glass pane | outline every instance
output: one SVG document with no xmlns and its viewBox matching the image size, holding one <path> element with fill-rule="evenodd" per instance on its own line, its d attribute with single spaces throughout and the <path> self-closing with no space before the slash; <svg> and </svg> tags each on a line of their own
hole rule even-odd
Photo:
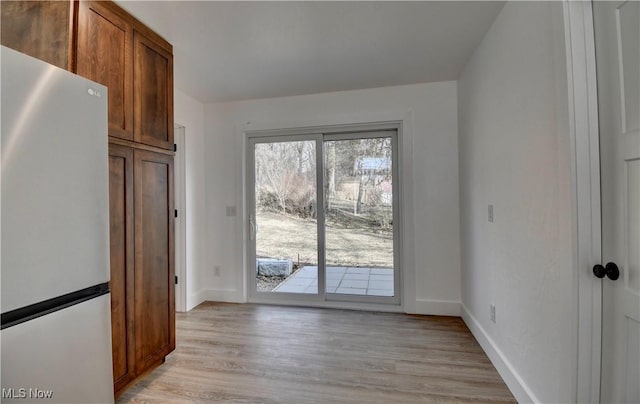
<svg viewBox="0 0 640 404">
<path fill-rule="evenodd" d="M 318 294 L 317 269 L 317 233 L 316 210 L 317 203 L 316 178 L 315 141 L 298 141 L 294 142 L 262 143 L 255 145 L 256 266 L 256 289 L 261 292 Z"/>
<path fill-rule="evenodd" d="M 325 181 L 326 217 L 325 221 L 326 239 L 326 292 L 354 295 L 383 296 L 394 296 L 393 212 L 392 137 L 330 141 L 325 142 Z"/>
</svg>

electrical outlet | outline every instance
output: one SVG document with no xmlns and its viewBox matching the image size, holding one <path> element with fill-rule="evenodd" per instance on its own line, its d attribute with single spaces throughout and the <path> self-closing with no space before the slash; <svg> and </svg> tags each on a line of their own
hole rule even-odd
<svg viewBox="0 0 640 404">
<path fill-rule="evenodd" d="M 221 276 L 220 275 L 220 266 L 214 266 L 214 275 L 217 277 Z"/>
<path fill-rule="evenodd" d="M 493 323 L 496 323 L 496 315 L 495 306 L 496 305 L 490 304 L 490 318 Z"/>
<path fill-rule="evenodd" d="M 494 206 L 493 204 L 489 204 L 488 207 L 488 221 L 491 223 L 495 222 L 494 221 Z"/>
</svg>

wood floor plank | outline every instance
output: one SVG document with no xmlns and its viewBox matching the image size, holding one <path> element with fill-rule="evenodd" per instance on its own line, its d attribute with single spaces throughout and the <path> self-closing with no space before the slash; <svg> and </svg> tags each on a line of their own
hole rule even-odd
<svg viewBox="0 0 640 404">
<path fill-rule="evenodd" d="M 224 402 L 261 403 L 340 403 L 503 402 L 514 403 L 515 399 L 461 319 L 453 317 L 422 316 L 342 310 L 206 302 L 188 313 L 179 313 L 176 317 L 177 348 L 167 358 L 165 363 L 122 395 L 117 403 Z"/>
</svg>

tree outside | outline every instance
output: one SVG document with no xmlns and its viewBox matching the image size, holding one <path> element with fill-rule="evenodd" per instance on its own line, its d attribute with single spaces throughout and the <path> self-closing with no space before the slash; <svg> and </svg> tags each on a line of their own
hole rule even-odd
<svg viewBox="0 0 640 404">
<path fill-rule="evenodd" d="M 324 172 L 326 256 L 326 266 L 378 267 L 393 268 L 393 215 L 392 152 L 391 137 L 380 138 L 328 141 L 324 142 Z M 294 271 L 306 265 L 317 265 L 317 222 L 315 141 L 260 143 L 255 145 L 255 168 L 256 222 L 257 226 L 256 251 L 257 258 L 292 260 L 294 264 Z M 258 276 L 258 290 L 269 291 L 286 278 Z"/>
</svg>

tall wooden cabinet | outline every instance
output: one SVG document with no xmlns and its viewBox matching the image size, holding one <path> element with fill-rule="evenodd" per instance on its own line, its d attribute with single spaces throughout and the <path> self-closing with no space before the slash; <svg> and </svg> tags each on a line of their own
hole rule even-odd
<svg viewBox="0 0 640 404">
<path fill-rule="evenodd" d="M 109 144 L 110 244 L 110 254 L 111 276 L 110 282 L 111 294 L 112 344 L 114 391 L 119 391 L 136 378 L 136 368 L 134 322 L 134 239 L 134 150 L 129 147 L 113 144 Z"/>
<path fill-rule="evenodd" d="M 160 153 L 142 150 L 134 150 L 134 169 L 135 251 L 134 298 L 135 316 L 134 326 L 136 353 L 136 365 L 138 374 L 162 362 L 165 356 L 175 348 L 174 261 L 174 238 L 173 157 Z"/>
<path fill-rule="evenodd" d="M 174 231 L 173 138 L 173 46 L 111 1 L 0 1 L 2 44 L 74 72 L 108 87 L 109 180 L 112 331 L 114 391 L 117 396 L 138 378 L 164 361 L 165 356 L 175 348 Z"/>
<path fill-rule="evenodd" d="M 114 388 L 117 394 L 139 376 L 163 362 L 165 356 L 175 349 L 174 242 L 173 157 L 165 152 L 157 152 L 111 143 L 109 147 L 109 171 L 111 247 L 111 281 L 112 331 Z"/>
</svg>

